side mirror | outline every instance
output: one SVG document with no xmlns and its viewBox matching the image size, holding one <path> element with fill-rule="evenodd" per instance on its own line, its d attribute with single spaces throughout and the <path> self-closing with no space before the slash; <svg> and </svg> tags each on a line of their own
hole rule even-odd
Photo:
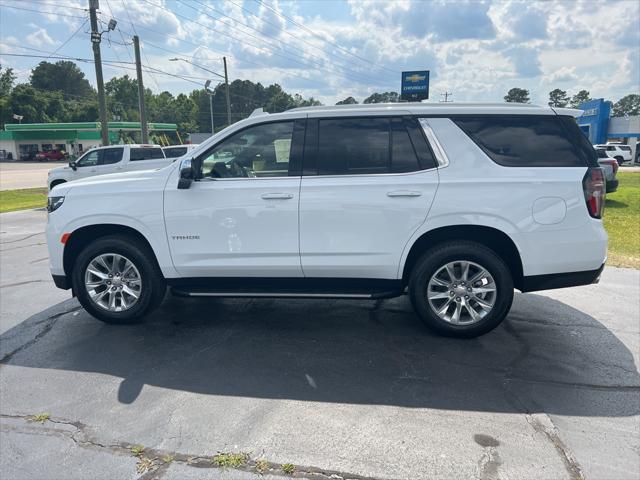
<svg viewBox="0 0 640 480">
<path fill-rule="evenodd" d="M 76 161 L 70 161 L 69 164 L 68 164 L 70 168 L 71 168 L 75 171 L 77 170 L 77 166 L 75 162 Z"/>
<path fill-rule="evenodd" d="M 178 189 L 189 189 L 191 184 L 194 179 L 194 170 L 192 164 L 192 159 L 188 158 L 181 161 L 179 168 L 179 172 Z"/>
</svg>

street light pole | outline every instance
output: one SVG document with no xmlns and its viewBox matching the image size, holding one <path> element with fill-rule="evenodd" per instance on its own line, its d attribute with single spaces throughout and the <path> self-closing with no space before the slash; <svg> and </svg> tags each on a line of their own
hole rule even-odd
<svg viewBox="0 0 640 480">
<path fill-rule="evenodd" d="M 227 114 L 228 124 L 231 125 L 230 95 L 229 85 L 228 80 L 228 74 L 227 70 L 226 57 L 223 57 L 224 75 L 222 75 L 216 72 L 206 68 L 198 64 L 194 63 L 187 59 L 183 58 L 176 58 L 178 57 L 169 59 L 171 61 L 183 61 L 208 72 L 221 78 L 224 79 L 226 88 L 226 94 Z M 210 83 L 210 81 L 207 82 Z"/>
<path fill-rule="evenodd" d="M 213 96 L 214 92 L 210 90 L 209 85 L 210 87 L 211 81 L 212 80 L 207 80 L 204 85 L 205 90 L 209 96 L 211 125 L 211 129 L 212 137 L 215 132 L 214 127 L 213 105 Z"/>
<path fill-rule="evenodd" d="M 100 44 L 101 38 L 101 32 L 98 31 L 98 27 L 96 10 L 100 7 L 98 0 L 89 0 L 89 7 L 91 30 L 91 39 L 94 58 L 94 62 L 96 74 L 96 79 L 98 94 L 99 112 L 99 116 L 101 124 L 101 136 L 103 146 L 109 146 L 109 138 L 105 96 L 101 58 Z"/>
</svg>

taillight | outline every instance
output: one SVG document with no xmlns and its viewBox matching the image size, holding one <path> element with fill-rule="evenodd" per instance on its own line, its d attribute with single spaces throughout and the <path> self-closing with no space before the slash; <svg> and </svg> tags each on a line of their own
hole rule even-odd
<svg viewBox="0 0 640 480">
<path fill-rule="evenodd" d="M 614 159 L 613 160 L 612 164 L 614 175 L 617 173 L 619 166 L 618 161 Z"/>
<path fill-rule="evenodd" d="M 599 167 L 589 167 L 583 179 L 583 189 L 586 202 L 587 208 L 591 217 L 596 218 L 602 218 L 604 207 L 606 193 L 606 182 L 603 169 Z"/>
</svg>

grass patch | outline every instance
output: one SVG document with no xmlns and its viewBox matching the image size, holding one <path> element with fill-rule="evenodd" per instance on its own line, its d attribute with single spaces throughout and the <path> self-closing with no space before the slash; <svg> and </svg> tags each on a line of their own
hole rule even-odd
<svg viewBox="0 0 640 480">
<path fill-rule="evenodd" d="M 237 468 L 245 464 L 249 457 L 248 453 L 220 453 L 213 456 L 212 461 L 216 466 L 224 468 Z"/>
<path fill-rule="evenodd" d="M 30 422 L 35 422 L 44 423 L 49 420 L 51 416 L 50 413 L 39 413 L 41 414 L 33 415 L 26 418 Z"/>
<path fill-rule="evenodd" d="M 640 173 L 618 171 L 617 177 L 620 183 L 617 192 L 607 194 L 604 217 L 604 224 L 609 236 L 609 245 L 607 265 L 622 267 L 640 268 Z"/>
<path fill-rule="evenodd" d="M 136 470 L 138 474 L 143 474 L 151 470 L 154 466 L 154 459 L 152 459 L 145 457 L 139 457 L 139 459 L 136 465 Z"/>
<path fill-rule="evenodd" d="M 19 210 L 45 207 L 47 202 L 47 188 L 33 188 L 31 189 L 26 189 L 8 190 L 0 191 L 0 213 Z"/>
<path fill-rule="evenodd" d="M 136 457 L 141 457 L 145 450 L 145 447 L 141 445 L 135 445 L 130 448 L 130 450 L 132 455 Z"/>
<path fill-rule="evenodd" d="M 255 461 L 255 467 L 257 471 L 261 474 L 265 472 L 269 467 L 269 463 L 265 460 L 261 459 Z"/>
<path fill-rule="evenodd" d="M 290 463 L 286 463 L 281 466 L 282 471 L 286 474 L 291 475 L 294 473 L 295 469 L 294 465 Z"/>
</svg>

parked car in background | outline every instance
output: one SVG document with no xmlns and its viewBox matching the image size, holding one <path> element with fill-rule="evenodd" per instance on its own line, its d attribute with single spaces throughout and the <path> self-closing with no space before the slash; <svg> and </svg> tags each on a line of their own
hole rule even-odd
<svg viewBox="0 0 640 480">
<path fill-rule="evenodd" d="M 599 165 L 604 169 L 606 180 L 606 193 L 616 192 L 619 182 L 616 176 L 619 166 L 617 160 L 609 157 L 605 149 L 600 148 L 596 148 L 596 151 Z"/>
<path fill-rule="evenodd" d="M 51 272 L 56 286 L 72 290 L 86 311 L 102 321 L 120 324 L 134 322 L 161 304 L 169 285 L 175 295 L 191 297 L 255 297 L 381 299 L 408 294 L 416 312 L 426 325 L 442 334 L 459 337 L 476 337 L 498 326 L 510 311 L 515 288 L 524 292 L 596 283 L 603 269 L 607 250 L 607 235 L 602 222 L 606 181 L 592 146 L 573 118 L 582 111 L 520 104 L 398 103 L 307 107 L 276 114 L 257 113 L 222 130 L 179 161 L 161 169 L 112 175 L 60 185 L 49 192 L 47 234 Z"/>
<path fill-rule="evenodd" d="M 594 148 L 599 149 L 604 149 L 609 157 L 617 160 L 619 165 L 621 165 L 624 163 L 632 161 L 632 154 L 631 147 L 627 145 L 619 144 L 600 144 L 598 145 L 594 145 Z"/>
<path fill-rule="evenodd" d="M 173 159 L 178 158 L 186 154 L 190 151 L 194 149 L 199 145 L 196 144 L 185 144 L 181 145 L 174 145 L 163 147 L 163 150 L 165 154 L 166 158 L 171 158 Z"/>
<path fill-rule="evenodd" d="M 35 154 L 35 159 L 41 162 L 44 161 L 58 161 L 65 160 L 67 157 L 66 153 L 58 150 L 49 150 L 51 151 L 39 152 Z"/>
<path fill-rule="evenodd" d="M 69 162 L 68 166 L 55 168 L 49 171 L 47 184 L 51 190 L 57 185 L 86 177 L 130 171 L 153 169 L 163 167 L 171 163 L 173 159 L 166 159 L 162 148 L 158 145 L 149 145 L 129 144 L 127 145 L 116 145 L 91 149 L 75 161 Z"/>
</svg>

